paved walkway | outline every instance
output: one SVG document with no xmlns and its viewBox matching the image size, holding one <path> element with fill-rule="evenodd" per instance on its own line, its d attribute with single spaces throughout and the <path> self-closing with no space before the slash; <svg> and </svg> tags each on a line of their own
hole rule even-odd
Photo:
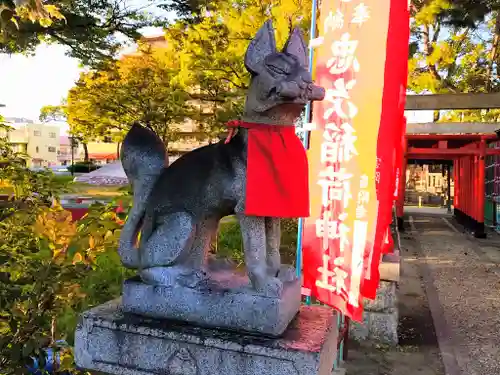
<svg viewBox="0 0 500 375">
<path fill-rule="evenodd" d="M 500 375 L 500 236 L 493 233 L 485 240 L 478 240 L 465 233 L 451 216 L 413 209 L 406 212 L 408 232 L 402 236 L 402 248 L 416 253 L 423 282 L 427 296 L 446 374 L 451 375 Z"/>
<path fill-rule="evenodd" d="M 405 214 L 410 215 L 436 215 L 451 216 L 451 212 L 449 214 L 447 208 L 439 207 L 430 207 L 422 206 L 424 207 L 412 206 L 405 206 L 404 208 Z"/>
</svg>

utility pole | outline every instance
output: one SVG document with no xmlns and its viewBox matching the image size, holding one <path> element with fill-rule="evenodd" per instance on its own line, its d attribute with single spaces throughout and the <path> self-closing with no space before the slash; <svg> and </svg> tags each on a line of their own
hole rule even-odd
<svg viewBox="0 0 500 375">
<path fill-rule="evenodd" d="M 74 138 L 72 135 L 68 138 L 70 138 L 71 154 L 71 175 L 74 176 L 74 149 L 75 145 Z"/>
</svg>

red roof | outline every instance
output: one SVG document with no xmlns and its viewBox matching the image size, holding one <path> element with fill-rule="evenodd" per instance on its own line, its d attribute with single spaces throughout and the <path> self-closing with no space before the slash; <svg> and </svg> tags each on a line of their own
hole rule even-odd
<svg viewBox="0 0 500 375">
<path fill-rule="evenodd" d="M 89 159 L 100 160 L 117 160 L 118 158 L 116 153 L 110 153 L 112 154 L 106 153 L 90 153 L 89 155 Z"/>
</svg>

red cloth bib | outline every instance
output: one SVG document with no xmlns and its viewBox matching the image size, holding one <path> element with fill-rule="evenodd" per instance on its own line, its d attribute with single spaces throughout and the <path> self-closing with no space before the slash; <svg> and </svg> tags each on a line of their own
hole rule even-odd
<svg viewBox="0 0 500 375">
<path fill-rule="evenodd" d="M 306 152 L 302 143 L 295 133 L 295 126 L 282 126 L 252 123 L 237 120 L 227 123 L 230 130 L 226 143 L 230 141 L 237 127 L 248 128 L 247 174 L 246 181 L 246 191 L 245 214 L 251 216 L 290 218 L 308 217 L 310 213 L 309 202 L 308 163 Z"/>
</svg>

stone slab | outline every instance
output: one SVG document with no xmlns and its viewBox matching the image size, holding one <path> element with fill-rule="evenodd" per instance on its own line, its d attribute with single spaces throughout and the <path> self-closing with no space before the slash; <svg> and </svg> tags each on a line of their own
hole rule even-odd
<svg viewBox="0 0 500 375">
<path fill-rule="evenodd" d="M 395 254 L 384 254 L 379 265 L 380 279 L 382 280 L 400 282 L 400 269 L 401 259 L 399 254 L 393 253 Z"/>
<path fill-rule="evenodd" d="M 382 312 L 363 311 L 363 323 L 352 322 L 349 326 L 349 336 L 358 340 L 373 340 L 382 343 L 392 345 L 398 345 L 398 310 L 395 308 Z"/>
<path fill-rule="evenodd" d="M 210 273 L 211 284 L 203 289 L 183 287 L 175 284 L 170 286 L 145 284 L 137 277 L 125 281 L 123 289 L 122 303 L 124 311 L 153 318 L 177 320 L 207 327 L 230 329 L 274 336 L 280 336 L 298 312 L 301 304 L 301 286 L 299 280 L 283 281 L 283 294 L 279 297 L 266 297 L 251 290 L 247 276 L 230 270 Z"/>
<path fill-rule="evenodd" d="M 397 286 L 396 282 L 386 281 L 380 281 L 375 300 L 364 299 L 363 307 L 365 311 L 381 312 L 392 309 L 397 307 Z"/>
<path fill-rule="evenodd" d="M 151 319 L 130 314 L 123 313 L 119 300 L 114 300 L 83 313 L 77 326 L 75 337 L 75 359 L 78 367 L 83 369 L 123 375 L 255 375 L 331 375 L 337 351 L 337 342 L 338 332 L 336 312 L 332 309 L 318 306 L 302 306 L 297 316 L 280 339 L 221 330 L 204 328 L 170 321 Z"/>
</svg>

